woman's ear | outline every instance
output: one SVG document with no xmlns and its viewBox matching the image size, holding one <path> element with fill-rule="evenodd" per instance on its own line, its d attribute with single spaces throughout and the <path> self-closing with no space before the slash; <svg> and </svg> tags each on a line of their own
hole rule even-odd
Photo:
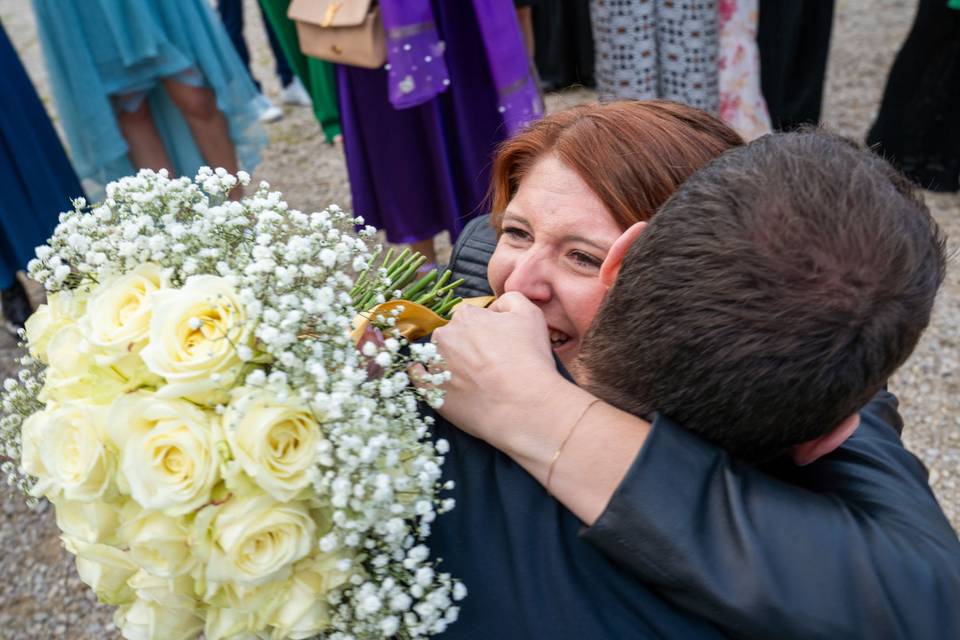
<svg viewBox="0 0 960 640">
<path fill-rule="evenodd" d="M 611 247 L 604 261 L 601 266 L 599 276 L 602 283 L 605 287 L 610 288 L 616 279 L 625 256 L 630 247 L 647 226 L 647 222 L 637 222 L 624 231 Z"/>
</svg>

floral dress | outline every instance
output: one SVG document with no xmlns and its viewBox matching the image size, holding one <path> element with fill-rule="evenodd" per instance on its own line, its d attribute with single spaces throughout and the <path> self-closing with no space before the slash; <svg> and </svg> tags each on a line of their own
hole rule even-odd
<svg viewBox="0 0 960 640">
<path fill-rule="evenodd" d="M 719 79 L 720 94 L 719 116 L 749 141 L 772 131 L 771 121 L 761 89 L 759 53 L 756 40 L 758 13 L 757 0 L 718 0 L 718 14 L 720 29 Z"/>
</svg>

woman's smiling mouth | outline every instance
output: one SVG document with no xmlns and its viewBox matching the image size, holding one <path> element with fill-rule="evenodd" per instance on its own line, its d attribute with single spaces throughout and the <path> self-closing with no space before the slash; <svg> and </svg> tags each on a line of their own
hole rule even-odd
<svg viewBox="0 0 960 640">
<path fill-rule="evenodd" d="M 548 326 L 549 332 L 549 337 L 552 348 L 557 349 L 562 347 L 572 339 L 568 334 Z"/>
</svg>

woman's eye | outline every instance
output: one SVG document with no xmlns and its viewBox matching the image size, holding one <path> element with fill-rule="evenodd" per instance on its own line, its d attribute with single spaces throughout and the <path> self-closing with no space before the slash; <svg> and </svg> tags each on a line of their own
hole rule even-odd
<svg viewBox="0 0 960 640">
<path fill-rule="evenodd" d="M 505 227 L 502 229 L 502 233 L 513 239 L 518 240 L 525 240 L 530 238 L 529 234 L 525 231 L 521 229 L 514 227 Z"/>
<path fill-rule="evenodd" d="M 598 269 L 602 264 L 602 259 L 592 255 L 579 251 L 573 251 L 571 256 L 578 266 L 580 266 L 594 269 Z"/>
</svg>

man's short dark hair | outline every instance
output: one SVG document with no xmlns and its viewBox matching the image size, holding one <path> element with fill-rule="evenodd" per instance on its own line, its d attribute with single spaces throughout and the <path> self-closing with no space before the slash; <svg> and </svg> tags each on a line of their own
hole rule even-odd
<svg viewBox="0 0 960 640">
<path fill-rule="evenodd" d="M 881 158 L 837 136 L 818 131 L 770 135 L 720 156 L 688 180 L 662 208 L 626 255 L 619 274 L 586 339 L 580 356 L 592 391 L 618 407 L 639 415 L 654 409 L 747 460 L 766 460 L 796 444 L 824 435 L 860 409 L 909 356 L 930 319 L 934 298 L 945 274 L 944 237 L 912 184 Z"/>
</svg>

